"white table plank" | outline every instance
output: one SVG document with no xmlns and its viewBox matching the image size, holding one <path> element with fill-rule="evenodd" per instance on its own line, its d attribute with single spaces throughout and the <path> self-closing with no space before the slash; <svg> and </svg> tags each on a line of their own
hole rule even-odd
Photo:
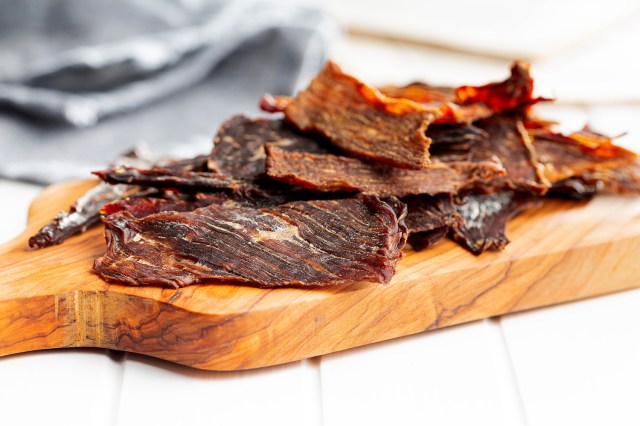
<svg viewBox="0 0 640 426">
<path fill-rule="evenodd" d="M 127 355 L 117 422 L 117 426 L 134 426 L 146 424 L 159 425 L 229 425 L 318 426 L 320 417 L 319 378 L 316 364 L 310 361 L 297 362 L 282 366 L 249 371 L 233 372 L 210 372 L 193 369 L 137 355 Z"/>
<path fill-rule="evenodd" d="M 344 426 L 357 424 L 376 425 L 422 425 L 426 424 L 449 425 L 525 425 L 524 421 L 499 326 L 490 320 L 474 323 L 417 335 L 326 356 L 321 359 L 321 376 L 325 426 Z"/>
<path fill-rule="evenodd" d="M 92 426 L 109 426 L 113 425 L 122 366 L 119 361 L 108 356 L 108 350 L 66 349 L 27 353 L 0 358 L 0 410 L 2 414 L 2 424 L 11 425 Z"/>
<path fill-rule="evenodd" d="M 575 303 L 504 317 L 501 322 L 514 366 L 529 426 L 582 425 L 640 425 L 640 407 L 637 402 L 640 394 L 640 336 L 638 329 L 640 322 L 640 289 Z"/>
</svg>

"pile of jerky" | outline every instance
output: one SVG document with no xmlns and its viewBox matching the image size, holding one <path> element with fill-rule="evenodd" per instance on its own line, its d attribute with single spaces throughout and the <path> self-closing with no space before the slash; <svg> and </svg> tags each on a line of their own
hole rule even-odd
<svg viewBox="0 0 640 426">
<path fill-rule="evenodd" d="M 587 128 L 567 136 L 553 131 L 553 123 L 539 118 L 530 111 L 534 104 L 549 100 L 533 96 L 533 83 L 527 63 L 515 62 L 507 80 L 482 86 L 438 87 L 422 83 L 374 88 L 345 73 L 331 61 L 303 92 L 292 98 L 266 95 L 261 102 L 262 109 L 279 115 L 272 119 L 233 116 L 220 127 L 210 156 L 151 164 L 133 156 L 124 157 L 113 168 L 94 173 L 104 181 L 79 199 L 69 211 L 61 213 L 28 242 L 37 249 L 55 244 L 103 219 L 107 244 L 106 254 L 95 261 L 94 269 L 103 279 L 133 285 L 159 285 L 175 288 L 202 282 L 234 282 L 264 287 L 342 284 L 364 281 L 389 283 L 407 242 L 416 250 L 424 250 L 448 236 L 474 254 L 501 249 L 509 242 L 505 230 L 508 221 L 518 213 L 540 203 L 545 195 L 584 200 L 597 193 L 640 194 L 640 164 L 635 154 L 613 144 L 612 139 Z"/>
</svg>

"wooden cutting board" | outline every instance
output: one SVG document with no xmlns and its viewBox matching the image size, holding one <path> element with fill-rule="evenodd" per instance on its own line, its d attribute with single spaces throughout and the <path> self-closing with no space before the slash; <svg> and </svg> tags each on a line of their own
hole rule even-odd
<svg viewBox="0 0 640 426">
<path fill-rule="evenodd" d="M 407 251 L 390 286 L 365 283 L 315 289 L 263 289 L 231 285 L 199 285 L 177 290 L 154 288 L 137 288 L 106 283 L 92 273 L 92 261 L 106 250 L 101 225 L 58 246 L 35 251 L 28 248 L 27 239 L 60 210 L 64 210 L 95 181 L 82 181 L 55 185 L 44 190 L 31 204 L 28 229 L 19 237 L 0 248 L 0 355 L 43 349 L 70 347 L 97 347 L 136 352 L 203 369 L 220 370 L 247 369 L 283 363 L 479 319 L 595 296 L 640 286 L 640 198 L 601 196 L 589 202 L 572 203 L 552 200 L 514 220 L 509 227 L 510 244 L 505 251 L 475 257 L 448 240 L 425 252 Z"/>
</svg>

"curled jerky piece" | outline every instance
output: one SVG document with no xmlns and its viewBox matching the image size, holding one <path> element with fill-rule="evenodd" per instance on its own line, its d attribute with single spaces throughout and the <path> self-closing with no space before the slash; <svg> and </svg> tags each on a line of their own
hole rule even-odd
<svg viewBox="0 0 640 426">
<path fill-rule="evenodd" d="M 475 104 L 479 103 L 484 104 L 496 113 L 529 106 L 546 99 L 538 97 L 533 97 L 534 82 L 530 74 L 530 65 L 524 62 L 518 61 L 511 66 L 511 75 L 505 81 L 493 83 L 481 86 L 462 86 L 456 89 L 456 103 L 464 105 Z"/>
<path fill-rule="evenodd" d="M 279 148 L 266 145 L 267 157 L 267 172 L 269 177 L 276 180 L 309 189 L 320 191 L 366 192 L 384 196 L 394 196 L 401 197 L 414 194 L 429 194 L 454 193 L 474 183 L 486 182 L 504 173 L 502 166 L 497 162 L 492 161 L 472 162 L 435 162 L 423 170 L 413 170 L 370 164 L 359 159 L 326 154 L 318 154 L 287 152 Z"/>
<path fill-rule="evenodd" d="M 105 255 L 95 261 L 94 268 L 100 276 L 109 281 L 118 281 L 133 285 L 159 285 L 176 288 L 209 280 L 238 282 L 265 287 L 346 284 L 364 281 L 388 283 L 394 275 L 397 261 L 402 257 L 402 247 L 406 238 L 406 228 L 402 226 L 392 207 L 374 196 L 362 196 L 338 200 L 298 201 L 271 208 L 229 208 L 213 205 L 186 213 L 160 213 L 137 219 L 125 213 L 118 213 L 104 218 L 108 248 Z"/>
<path fill-rule="evenodd" d="M 408 211 L 405 221 L 410 233 L 408 241 L 415 250 L 422 250 L 427 248 L 439 241 L 447 235 L 452 227 L 458 227 L 462 225 L 463 219 L 457 212 L 451 195 L 430 196 L 421 195 L 417 196 L 410 196 L 402 199 L 406 203 Z"/>
<path fill-rule="evenodd" d="M 487 250 L 502 250 L 509 242 L 506 233 L 506 226 L 509 220 L 526 209 L 538 205 L 541 200 L 536 196 L 527 192 L 506 191 L 492 194 L 472 194 L 463 198 L 460 204 L 456 204 L 457 213 L 465 220 L 461 227 L 451 227 L 451 235 L 456 242 L 477 256 Z"/>
<path fill-rule="evenodd" d="M 254 119 L 241 115 L 237 115 L 226 121 L 220 128 L 214 140 L 214 147 L 208 162 L 210 170 L 219 174 L 235 178 L 255 178 L 265 175 L 265 160 L 264 143 L 270 143 L 288 151 L 297 151 L 323 153 L 330 151 L 315 139 L 300 134 L 290 125 L 281 120 L 270 120 L 262 118 Z"/>
<path fill-rule="evenodd" d="M 432 122 L 435 124 L 470 123 L 485 118 L 489 117 L 494 114 L 493 110 L 483 103 L 469 103 L 465 105 L 455 103 L 459 101 L 456 95 L 456 89 L 451 87 L 433 86 L 420 82 L 416 82 L 405 86 L 400 87 L 392 86 L 387 86 L 380 89 L 383 94 L 390 97 L 408 99 L 438 109 L 441 114 Z"/>
<path fill-rule="evenodd" d="M 482 160 L 491 155 L 497 156 L 504 166 L 506 173 L 503 177 L 495 179 L 491 184 L 491 188 L 486 188 L 494 190 L 511 189 L 544 193 L 548 189 L 549 185 L 543 174 L 541 165 L 538 160 L 529 135 L 522 122 L 522 121 L 510 118 L 495 116 L 476 124 L 488 134 L 488 138 L 473 145 L 472 149 L 472 160 Z"/>
<path fill-rule="evenodd" d="M 439 115 L 439 110 L 405 99 L 396 99 L 385 96 L 377 90 L 342 72 L 338 66 L 330 61 L 308 87 L 289 102 L 284 111 L 286 119 L 303 131 L 315 132 L 325 137 L 333 144 L 347 153 L 376 162 L 407 168 L 419 169 L 428 166 L 430 140 L 425 134 L 429 124 Z"/>
</svg>

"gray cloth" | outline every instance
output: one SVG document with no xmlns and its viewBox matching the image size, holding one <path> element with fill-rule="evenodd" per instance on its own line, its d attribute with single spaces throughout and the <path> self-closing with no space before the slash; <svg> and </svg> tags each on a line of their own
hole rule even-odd
<svg viewBox="0 0 640 426">
<path fill-rule="evenodd" d="M 211 148 L 211 140 L 220 122 L 237 113 L 258 114 L 257 106 L 262 93 L 289 94 L 305 85 L 326 59 L 328 45 L 337 32 L 336 25 L 320 12 L 280 2 L 181 0 L 50 0 L 46 1 L 0 0 L 0 55 L 3 59 L 0 72 L 0 176 L 45 183 L 87 176 L 90 171 L 102 168 L 117 155 L 136 146 L 145 145 L 160 156 L 187 157 L 206 152 Z"/>
</svg>

